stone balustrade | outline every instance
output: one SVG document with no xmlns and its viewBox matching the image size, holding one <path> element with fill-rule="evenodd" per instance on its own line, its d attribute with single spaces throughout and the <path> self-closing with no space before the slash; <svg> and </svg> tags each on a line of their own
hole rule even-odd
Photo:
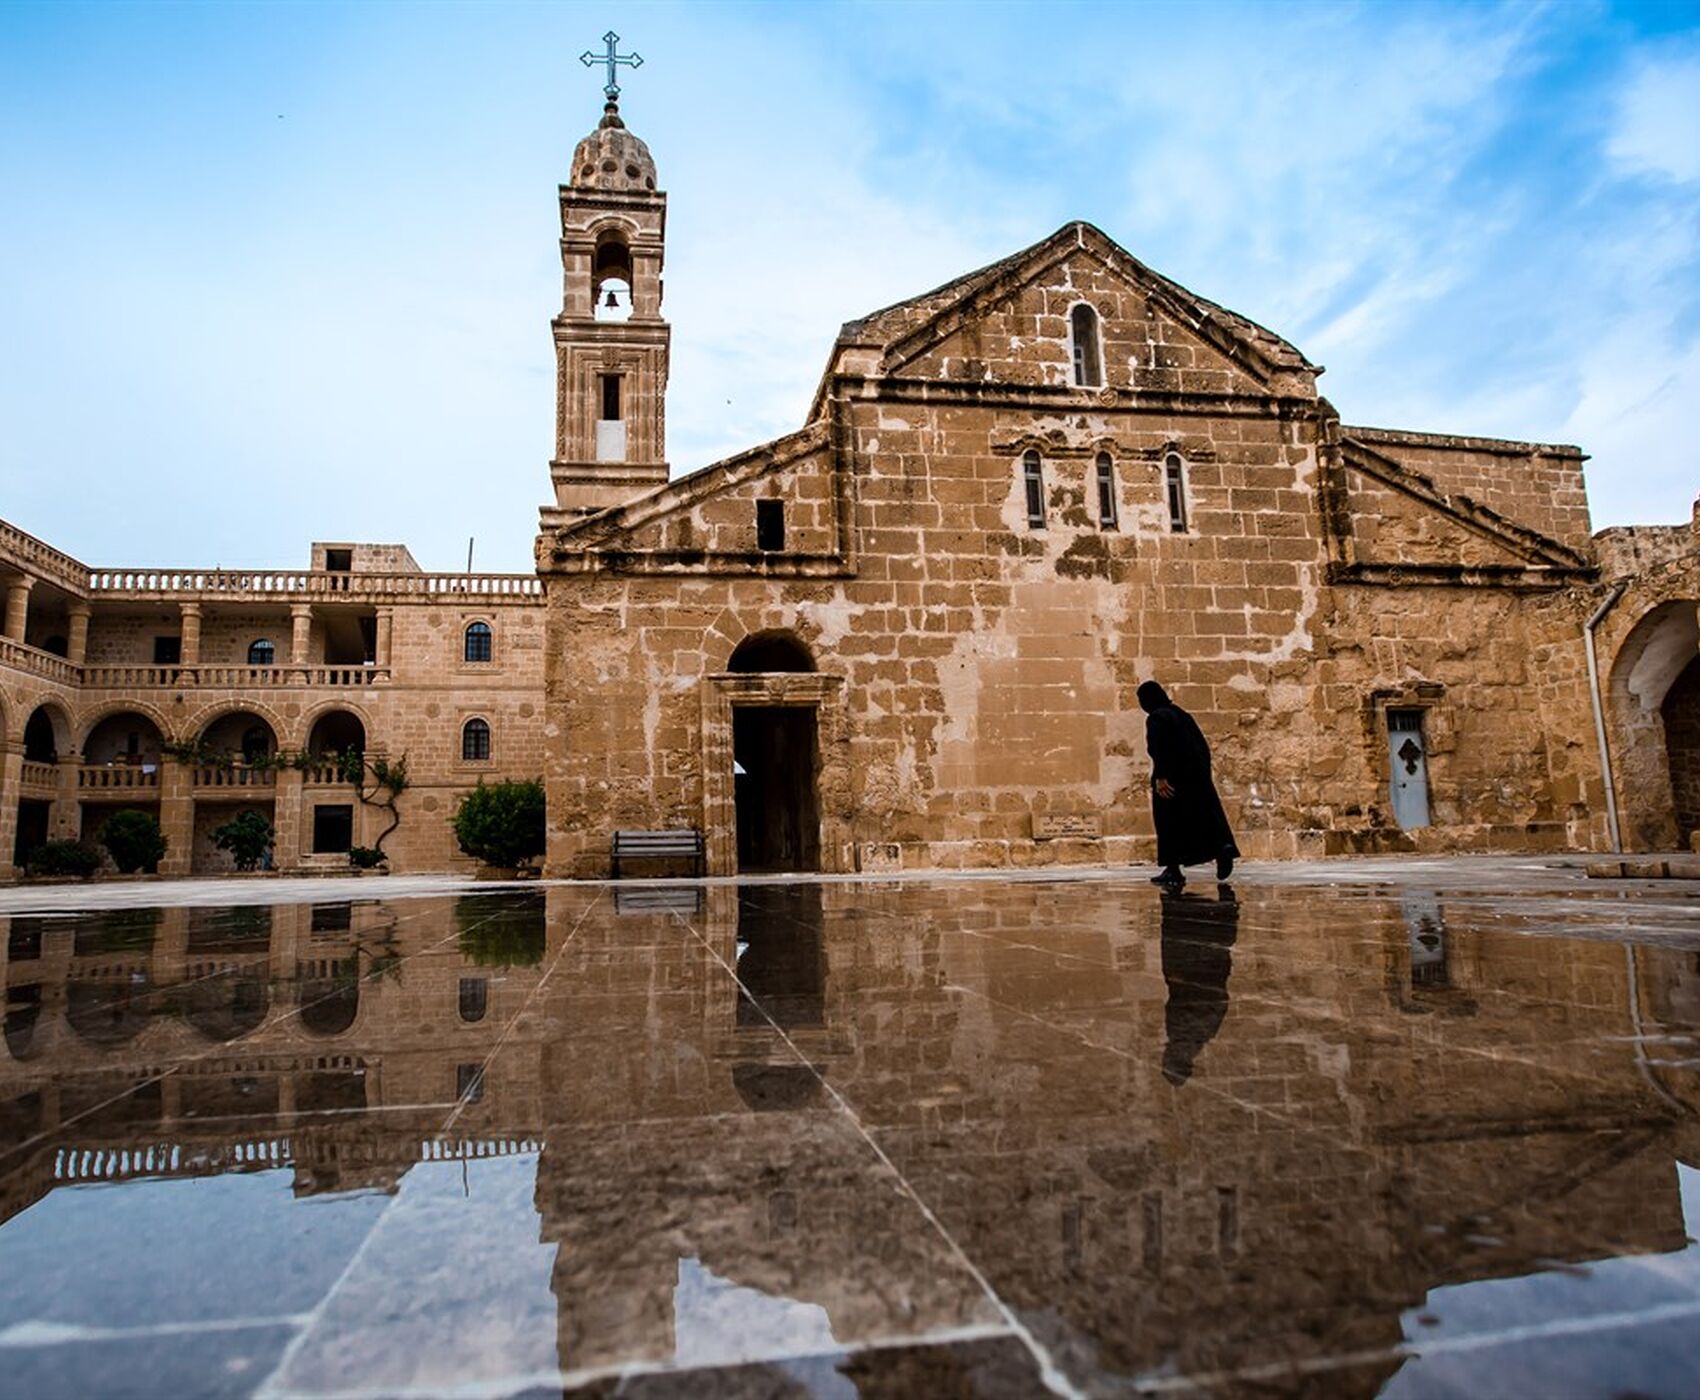
<svg viewBox="0 0 1700 1400">
<path fill-rule="evenodd" d="M 157 763 L 142 765 L 102 764 L 81 764 L 78 770 L 78 787 L 82 792 L 101 791 L 125 791 L 140 790 L 157 791 L 160 781 Z"/>
<path fill-rule="evenodd" d="M 0 637 L 0 663 L 64 684 L 78 683 L 80 668 L 61 657 L 6 637 Z"/>
<path fill-rule="evenodd" d="M 25 760 L 22 765 L 20 782 L 23 788 L 52 793 L 56 791 L 58 783 L 58 769 L 56 763 Z"/>
<path fill-rule="evenodd" d="M 276 770 L 269 767 L 254 768 L 239 763 L 228 766 L 214 765 L 197 766 L 193 772 L 193 787 L 197 790 L 209 788 L 226 788 L 247 789 L 276 787 Z"/>
<path fill-rule="evenodd" d="M 278 664 L 270 666 L 102 665 L 73 666 L 62 662 L 65 682 L 99 690 L 201 687 L 228 689 L 264 689 L 296 685 L 305 686 L 359 687 L 385 683 L 392 677 L 390 668 L 371 665 L 339 666 Z M 10 659 L 1 650 L 0 660 Z"/>
<path fill-rule="evenodd" d="M 87 566 L 6 521 L 0 520 L 0 562 L 31 576 L 46 578 L 69 593 L 80 596 L 86 593 L 90 572 Z"/>
<path fill-rule="evenodd" d="M 542 582 L 533 574 L 397 573 L 265 570 L 189 570 L 137 568 L 92 570 L 87 576 L 91 598 L 121 594 L 131 598 L 187 601 L 223 599 L 301 601 L 381 601 L 402 598 L 469 600 L 474 599 L 542 599 Z"/>
</svg>

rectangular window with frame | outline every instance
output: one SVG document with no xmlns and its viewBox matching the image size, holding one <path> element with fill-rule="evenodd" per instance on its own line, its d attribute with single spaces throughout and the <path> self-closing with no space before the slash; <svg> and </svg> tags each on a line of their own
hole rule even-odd
<svg viewBox="0 0 1700 1400">
<path fill-rule="evenodd" d="M 755 502 L 757 543 L 759 549 L 766 552 L 782 551 L 785 547 L 784 501 L 772 499 L 760 499 Z"/>
<path fill-rule="evenodd" d="M 1165 463 L 1165 480 L 1171 532 L 1184 534 L 1188 529 L 1188 524 L 1184 468 L 1179 456 L 1170 455 Z"/>
<path fill-rule="evenodd" d="M 349 852 L 353 843 L 353 809 L 351 804 L 320 804 L 313 808 L 313 842 L 312 849 L 314 854 L 332 854 Z"/>
<path fill-rule="evenodd" d="M 1106 452 L 1098 456 L 1096 466 L 1096 479 L 1098 499 L 1098 521 L 1101 529 L 1114 530 L 1118 528 L 1118 519 L 1114 473 L 1112 460 Z"/>
<path fill-rule="evenodd" d="M 622 405 L 621 376 L 617 374 L 605 374 L 601 377 L 601 419 L 608 422 L 622 421 Z"/>
<path fill-rule="evenodd" d="M 1030 529 L 1044 529 L 1045 525 L 1044 491 L 1041 460 L 1037 451 L 1030 449 L 1023 454 L 1023 474 L 1028 525 Z"/>
</svg>

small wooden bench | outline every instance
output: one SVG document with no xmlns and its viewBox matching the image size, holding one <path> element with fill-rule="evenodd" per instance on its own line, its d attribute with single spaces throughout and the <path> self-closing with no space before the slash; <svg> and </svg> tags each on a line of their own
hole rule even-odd
<svg viewBox="0 0 1700 1400">
<path fill-rule="evenodd" d="M 699 878 L 705 874 L 706 858 L 705 843 L 702 833 L 694 828 L 656 831 L 618 830 L 613 833 L 611 854 L 613 878 L 620 879 L 622 862 L 637 859 L 647 860 L 688 859 L 694 862 L 695 873 Z"/>
</svg>

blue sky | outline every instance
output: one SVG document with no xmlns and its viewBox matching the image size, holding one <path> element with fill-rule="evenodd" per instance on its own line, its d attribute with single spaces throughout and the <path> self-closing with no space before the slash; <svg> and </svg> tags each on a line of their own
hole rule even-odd
<svg viewBox="0 0 1700 1400">
<path fill-rule="evenodd" d="M 555 188 L 600 109 L 599 76 L 576 61 L 611 26 L 646 62 L 623 80 L 627 123 L 652 146 L 669 205 L 666 311 L 675 326 L 668 451 L 675 475 L 799 426 L 839 322 L 932 286 L 1086 217 L 1159 271 L 1279 331 L 1328 368 L 1321 386 L 1347 422 L 1578 443 L 1587 451 L 1595 525 L 1686 521 L 1700 475 L 1700 4 L 1324 5 L 1283 4 L 0 5 L 0 513 L 94 564 L 304 564 L 309 539 L 401 540 L 429 567 L 462 567 L 470 534 L 480 568 L 528 569 L 553 436 L 550 319 L 560 302 Z"/>
</svg>

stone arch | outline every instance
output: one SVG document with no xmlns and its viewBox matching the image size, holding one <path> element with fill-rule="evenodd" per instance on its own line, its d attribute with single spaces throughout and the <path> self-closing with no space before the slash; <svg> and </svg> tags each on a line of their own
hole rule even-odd
<svg viewBox="0 0 1700 1400">
<path fill-rule="evenodd" d="M 81 736 L 77 751 L 85 752 L 88 738 L 101 723 L 115 715 L 129 713 L 140 715 L 151 722 L 163 740 L 169 742 L 176 737 L 175 728 L 162 711 L 147 701 L 128 699 L 115 699 L 92 706 L 81 713 L 77 731 Z"/>
<path fill-rule="evenodd" d="M 84 1042 L 104 1048 L 121 1045 L 135 1038 L 150 1023 L 152 983 L 143 974 L 115 979 L 70 978 L 65 985 L 67 1022 Z"/>
<path fill-rule="evenodd" d="M 84 763 L 159 762 L 163 755 L 163 745 L 170 740 L 171 732 L 163 718 L 155 708 L 145 703 L 115 702 L 99 708 L 94 719 L 86 724 L 78 750 Z M 153 729 L 158 748 L 150 754 L 145 735 L 133 757 L 116 737 L 119 727 L 111 723 L 125 716 L 139 719 Z"/>
<path fill-rule="evenodd" d="M 17 736 L 23 745 L 26 758 L 49 762 L 64 758 L 73 752 L 72 740 L 74 732 L 69 714 L 64 706 L 53 700 L 45 700 L 35 706 L 29 713 L 19 731 Z M 47 757 L 44 742 L 51 745 L 53 757 Z"/>
<path fill-rule="evenodd" d="M 1668 849 L 1681 843 L 1685 834 L 1678 831 L 1664 708 L 1665 699 L 1700 652 L 1700 604 L 1691 598 L 1667 599 L 1645 609 L 1626 631 L 1611 663 L 1605 698 L 1609 717 L 1621 835 L 1627 849 Z"/>
<path fill-rule="evenodd" d="M 788 629 L 765 629 L 745 636 L 733 650 L 726 663 L 725 670 L 734 673 L 814 673 L 817 669 L 811 649 L 795 632 Z"/>
<path fill-rule="evenodd" d="M 330 713 L 340 711 L 353 716 L 360 724 L 369 746 L 373 727 L 370 715 L 360 706 L 345 699 L 338 698 L 323 701 L 309 708 L 296 723 L 291 747 L 301 751 L 310 750 L 313 732 L 320 720 Z"/>
<path fill-rule="evenodd" d="M 265 1021 L 270 1005 L 270 991 L 264 963 L 251 966 L 220 968 L 215 974 L 198 977 L 186 989 L 182 1017 L 202 1035 L 217 1042 L 228 1042 L 251 1032 Z"/>
<path fill-rule="evenodd" d="M 349 750 L 352 732 L 347 732 L 347 725 L 326 724 L 326 720 L 348 719 L 360 726 L 358 750 L 362 753 L 372 745 L 372 721 L 359 708 L 339 700 L 332 700 L 311 710 L 301 723 L 301 749 L 307 753 L 325 753 L 336 748 L 339 754 Z M 319 747 L 314 749 L 314 741 Z"/>
<path fill-rule="evenodd" d="M 240 714 L 253 716 L 265 722 L 271 731 L 274 745 L 281 745 L 288 723 L 272 706 L 263 702 L 246 700 L 216 702 L 205 706 L 184 724 L 184 735 L 198 739 L 205 736 L 212 727 L 227 716 Z"/>
<path fill-rule="evenodd" d="M 703 636 L 704 674 L 724 674 L 734 672 L 732 657 L 748 639 L 783 635 L 791 638 L 810 658 L 809 672 L 819 671 L 819 628 L 805 615 L 794 610 L 775 608 L 765 616 L 753 620 L 755 625 L 751 626 L 730 609 L 723 610 Z"/>
</svg>

